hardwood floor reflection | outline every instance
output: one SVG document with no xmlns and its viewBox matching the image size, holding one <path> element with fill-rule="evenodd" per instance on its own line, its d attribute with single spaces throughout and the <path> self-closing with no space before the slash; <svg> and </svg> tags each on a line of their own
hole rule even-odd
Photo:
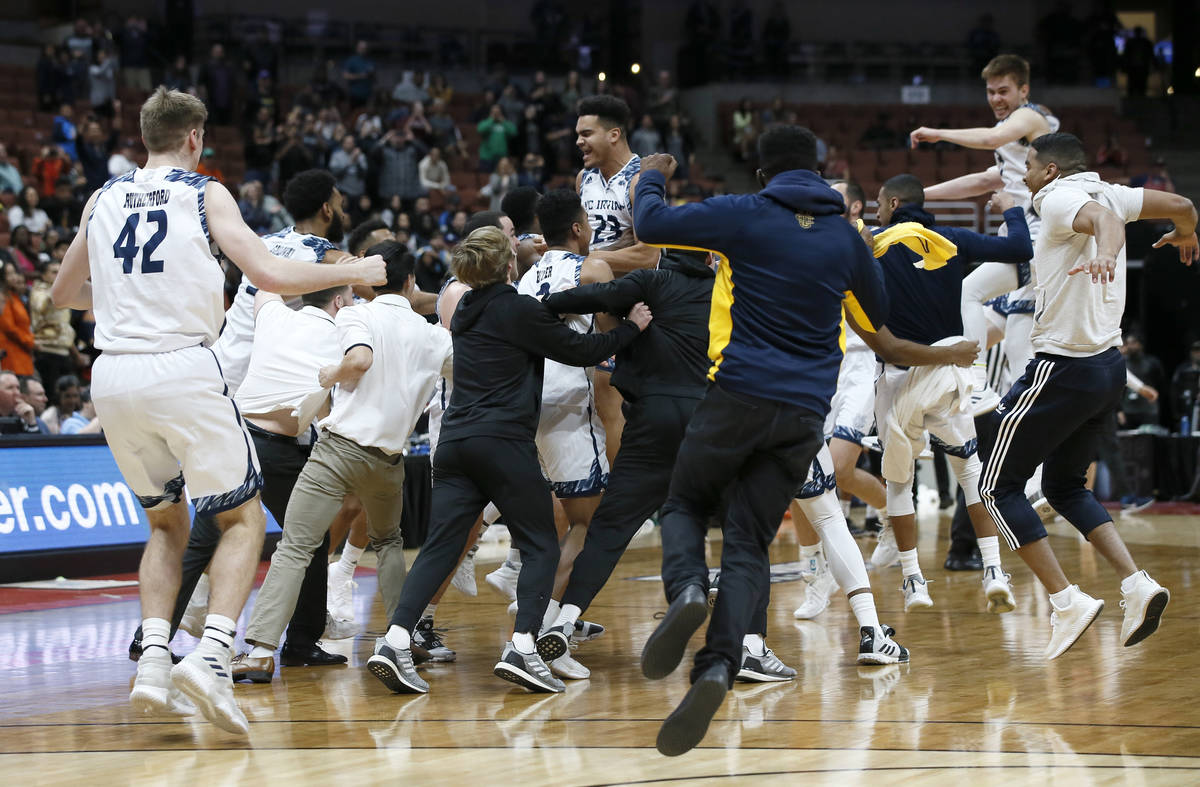
<svg viewBox="0 0 1200 787">
<path fill-rule="evenodd" d="M 269 686 L 238 686 L 236 694 L 252 725 L 249 739 L 237 739 L 200 720 L 146 720 L 132 715 L 126 697 L 133 666 L 124 653 L 139 612 L 134 601 L 0 615 L 0 771 L 22 784 L 227 783 L 282 778 L 298 784 L 341 778 L 371 783 L 414 777 L 422 784 L 704 782 L 722 776 L 723 783 L 790 775 L 835 783 L 961 782 L 1196 783 L 1200 780 L 1200 713 L 1194 642 L 1200 612 L 1195 591 L 1200 578 L 1200 517 L 1127 517 L 1120 525 L 1138 562 L 1173 592 L 1161 631 L 1134 649 L 1120 647 L 1119 579 L 1092 549 L 1059 525 L 1052 541 L 1070 577 L 1107 604 L 1096 624 L 1065 657 L 1047 664 L 1041 654 L 1049 635 L 1049 601 L 1014 555 L 1003 555 L 1018 597 L 1018 610 L 1002 617 L 987 614 L 977 573 L 953 574 L 940 569 L 947 520 L 922 520 L 922 559 L 935 605 L 930 611 L 904 614 L 897 568 L 872 575 L 881 617 L 912 652 L 912 664 L 878 668 L 856 667 L 857 632 L 843 596 L 815 622 L 792 619 L 804 587 L 797 581 L 774 584 L 769 643 L 782 659 L 800 671 L 794 683 L 739 686 L 727 697 L 701 747 L 683 758 L 661 758 L 652 746 L 659 724 L 686 690 L 686 668 L 659 682 L 644 681 L 637 667 L 640 648 L 665 606 L 659 582 L 630 580 L 657 574 L 659 552 L 651 537 L 633 548 L 586 616 L 609 627 L 605 637 L 581 646 L 574 656 L 593 670 L 590 681 L 569 682 L 565 695 L 530 695 L 490 675 L 510 626 L 505 602 L 489 592 L 481 577 L 497 562 L 480 561 L 480 597 L 468 599 L 451 590 L 437 611 L 448 645 L 458 651 L 458 662 L 421 668 L 432 689 L 423 698 L 391 695 L 361 667 L 384 623 L 373 576 L 360 576 L 356 602 L 366 630 L 360 637 L 329 644 L 352 659 L 349 667 L 282 669 Z M 776 564 L 796 559 L 787 530 L 772 550 Z M 180 633 L 176 648 L 186 652 L 194 641 Z"/>
</svg>

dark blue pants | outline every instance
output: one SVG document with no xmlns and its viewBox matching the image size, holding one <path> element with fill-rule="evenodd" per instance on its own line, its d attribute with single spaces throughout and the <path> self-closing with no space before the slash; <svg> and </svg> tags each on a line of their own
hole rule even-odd
<svg viewBox="0 0 1200 787">
<path fill-rule="evenodd" d="M 720 590 L 707 631 L 705 645 L 696 655 L 692 679 L 714 664 L 723 664 L 728 671 L 730 683 L 741 665 L 742 642 L 759 610 L 763 609 L 770 592 L 769 548 L 795 490 L 799 488 L 823 441 L 823 416 L 801 407 L 727 391 L 713 384 L 693 415 L 677 458 L 662 519 L 664 589 L 671 600 L 690 584 L 708 590 L 708 570 L 705 558 L 705 537 L 708 520 L 717 510 L 728 486 L 730 504 L 723 526 Z"/>
<path fill-rule="evenodd" d="M 1043 525 L 1024 494 L 1024 487 L 1039 463 L 1044 464 L 1042 490 L 1051 506 L 1084 535 L 1112 519 L 1085 484 L 1086 470 L 1094 458 L 1104 430 L 1108 428 L 1111 411 L 1119 404 L 1126 378 L 1125 360 L 1114 347 L 1096 356 L 1077 358 L 1038 353 L 995 411 L 976 420 L 983 466 L 980 482 L 981 498 L 1012 550 L 1047 536 Z"/>
</svg>

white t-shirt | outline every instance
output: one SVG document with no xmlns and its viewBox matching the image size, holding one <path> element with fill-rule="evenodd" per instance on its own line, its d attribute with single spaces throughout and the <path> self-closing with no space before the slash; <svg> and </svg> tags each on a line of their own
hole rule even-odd
<svg viewBox="0 0 1200 787">
<path fill-rule="evenodd" d="M 373 361 L 352 392 L 335 386 L 332 411 L 319 425 L 362 446 L 378 448 L 392 455 L 399 454 L 406 448 L 409 435 L 431 397 L 438 378 L 452 374 L 452 337 L 445 329 L 431 324 L 413 311 L 407 299 L 397 294 L 383 294 L 369 302 L 342 309 L 335 318 L 340 337 L 340 355 L 361 344 L 372 349 Z"/>
<path fill-rule="evenodd" d="M 1117 256 L 1115 281 L 1105 284 L 1094 283 L 1086 272 L 1068 276 L 1070 269 L 1093 258 L 1098 253 L 1094 236 L 1075 231 L 1071 226 L 1081 208 L 1093 201 L 1111 211 L 1125 223 L 1136 221 L 1142 210 L 1143 190 L 1104 182 L 1096 172 L 1083 172 L 1059 178 L 1043 187 L 1032 200 L 1042 219 L 1042 226 L 1035 248 L 1033 261 L 1036 286 L 1035 326 L 1031 338 L 1034 351 L 1073 357 L 1093 356 L 1121 344 L 1121 323 L 1126 297 L 1126 251 L 1123 245 Z"/>
<path fill-rule="evenodd" d="M 323 310 L 313 306 L 306 306 L 295 312 L 281 301 L 271 300 L 262 305 L 255 319 L 255 337 L 247 374 L 235 397 L 238 406 L 245 415 L 266 414 L 287 408 L 299 421 L 299 434 L 303 434 L 329 398 L 329 391 L 320 387 L 317 375 L 321 367 L 339 362 L 342 356 L 340 336 L 333 317 Z"/>
</svg>

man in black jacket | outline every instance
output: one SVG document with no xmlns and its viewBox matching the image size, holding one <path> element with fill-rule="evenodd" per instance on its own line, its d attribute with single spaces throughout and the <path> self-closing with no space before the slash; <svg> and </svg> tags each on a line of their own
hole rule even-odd
<svg viewBox="0 0 1200 787">
<path fill-rule="evenodd" d="M 539 692 L 562 692 L 564 687 L 537 654 L 535 642 L 550 596 L 560 551 L 554 522 L 550 488 L 540 469 L 534 438 L 539 418 L 545 357 L 576 366 L 592 366 L 628 345 L 650 322 L 650 312 L 642 303 L 632 308 L 629 319 L 607 334 L 581 334 L 560 323 L 555 315 L 536 299 L 519 295 L 510 284 L 514 255 L 508 236 L 493 226 L 475 230 L 455 248 L 451 269 L 458 280 L 472 287 L 462 298 L 451 322 L 454 348 L 454 388 L 443 420 L 433 467 L 433 493 L 429 533 L 405 583 L 385 637 L 378 639 L 367 668 L 393 692 L 428 693 L 428 684 L 418 675 L 412 662 L 411 633 L 427 604 L 458 562 L 477 517 L 490 500 L 502 511 L 523 562 L 517 586 L 518 610 L 513 633 L 493 671 L 497 676 Z"/>
<path fill-rule="evenodd" d="M 658 269 L 638 269 L 615 281 L 588 285 L 550 295 L 543 301 L 554 313 L 583 314 L 601 311 L 624 316 L 637 302 L 645 302 L 655 315 L 654 325 L 618 354 L 612 384 L 623 395 L 625 423 L 620 447 L 609 478 L 609 487 L 591 520 L 586 539 L 561 599 L 562 607 L 555 622 L 539 638 L 539 650 L 544 658 L 565 648 L 579 618 L 608 579 L 638 528 L 666 499 L 676 455 L 691 416 L 706 390 L 708 319 L 715 276 L 705 252 L 673 250 L 663 255 Z"/>
</svg>

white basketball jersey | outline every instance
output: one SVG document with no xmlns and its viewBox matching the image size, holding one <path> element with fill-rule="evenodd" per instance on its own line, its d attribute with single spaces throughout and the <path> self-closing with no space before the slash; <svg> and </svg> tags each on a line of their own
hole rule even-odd
<svg viewBox="0 0 1200 787">
<path fill-rule="evenodd" d="M 224 377 L 233 396 L 244 379 L 249 367 L 254 335 L 254 297 L 258 290 L 244 274 L 235 298 L 224 316 L 225 324 L 214 347 Z M 337 247 L 325 238 L 296 232 L 294 227 L 288 227 L 278 232 L 261 238 L 272 255 L 298 261 L 321 262 L 328 251 Z"/>
<path fill-rule="evenodd" d="M 1012 195 L 1025 210 L 1027 218 L 1037 216 L 1030 209 L 1031 195 L 1023 180 L 1027 170 L 1026 161 L 1030 143 L 1027 139 L 1018 139 L 1003 145 L 994 151 L 995 161 L 1004 184 L 1003 190 Z M 1038 104 L 1028 103 L 1021 107 L 1031 109 L 1044 117 L 1049 125 L 1050 133 L 1058 132 L 1061 122 Z M 996 126 L 1003 124 L 1007 119 L 997 122 Z"/>
<path fill-rule="evenodd" d="M 553 293 L 575 288 L 580 285 L 581 267 L 585 260 L 583 256 L 557 249 L 550 249 L 544 254 L 536 265 L 528 270 L 518 284 L 518 293 L 543 299 Z M 544 365 L 543 404 L 582 404 L 587 402 L 590 396 L 590 370 L 564 365 L 547 359 Z M 594 317 L 590 315 L 566 315 L 564 323 L 577 332 L 585 334 L 594 331 Z"/>
<path fill-rule="evenodd" d="M 629 192 L 630 181 L 640 172 L 641 164 L 640 157 L 635 154 L 612 178 L 606 181 L 598 168 L 584 169 L 579 190 L 580 197 L 593 233 L 590 245 L 592 250 L 602 250 L 616 243 L 633 225 L 632 204 Z"/>
<path fill-rule="evenodd" d="M 163 353 L 200 345 L 207 346 L 215 342 L 222 322 L 224 274 L 212 251 L 204 205 L 205 188 L 210 177 L 168 166 L 152 169 L 139 168 L 110 181 L 100 190 L 86 224 L 97 349 L 117 353 Z"/>
</svg>

